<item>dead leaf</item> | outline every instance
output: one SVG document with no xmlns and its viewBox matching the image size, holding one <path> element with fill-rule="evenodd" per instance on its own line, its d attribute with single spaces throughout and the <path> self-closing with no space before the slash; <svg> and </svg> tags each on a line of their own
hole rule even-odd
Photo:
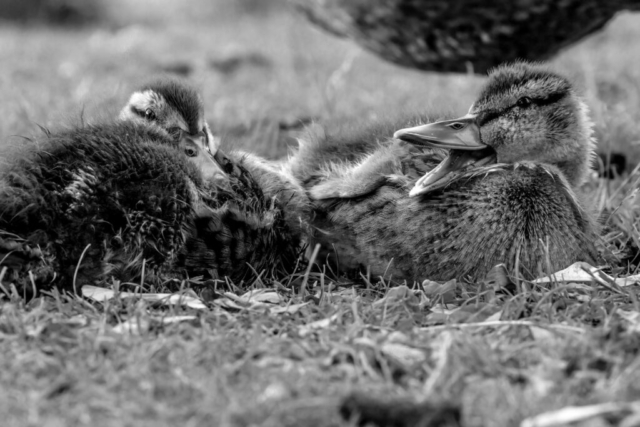
<svg viewBox="0 0 640 427">
<path fill-rule="evenodd" d="M 413 290 L 404 285 L 390 288 L 385 295 L 385 296 L 376 301 L 374 301 L 372 305 L 375 307 L 387 305 L 405 301 L 410 302 L 417 304 L 419 303 L 419 299 L 415 294 Z"/>
<path fill-rule="evenodd" d="M 272 290 L 264 289 L 256 289 L 249 291 L 239 297 L 243 301 L 250 303 L 266 303 L 277 304 L 283 302 L 282 297 L 276 292 Z"/>
<path fill-rule="evenodd" d="M 636 284 L 640 284 L 640 275 L 631 275 L 631 276 L 619 278 L 614 279 L 615 283 L 619 286 L 623 287 L 632 285 Z"/>
<path fill-rule="evenodd" d="M 117 333 L 123 334 L 125 333 L 137 335 L 148 332 L 152 324 L 164 325 L 169 325 L 187 321 L 192 321 L 197 319 L 197 316 L 191 315 L 182 315 L 180 316 L 167 316 L 159 318 L 151 317 L 138 317 L 129 319 L 115 326 L 112 330 Z"/>
<path fill-rule="evenodd" d="M 295 313 L 301 309 L 303 307 L 309 304 L 309 302 L 305 302 L 305 303 L 294 304 L 290 304 L 286 306 L 283 306 L 273 307 L 269 309 L 270 314 L 278 314 L 287 313 L 291 314 Z"/>
<path fill-rule="evenodd" d="M 639 312 L 623 310 L 621 309 L 616 310 L 616 314 L 622 318 L 629 323 L 629 331 L 636 332 L 640 332 L 640 314 Z"/>
<path fill-rule="evenodd" d="M 100 302 L 104 302 L 114 298 L 116 293 L 110 289 L 98 287 L 90 285 L 84 285 L 81 290 L 83 296 L 87 298 L 93 299 L 95 301 Z"/>
<path fill-rule="evenodd" d="M 555 340 L 557 336 L 552 332 L 547 329 L 536 326 L 530 326 L 529 328 L 534 339 L 539 342 L 545 342 L 549 343 L 553 340 Z"/>
<path fill-rule="evenodd" d="M 120 334 L 124 334 L 139 335 L 148 332 L 150 327 L 150 323 L 149 319 L 145 318 L 132 318 L 113 327 L 113 332 Z"/>
<path fill-rule="evenodd" d="M 290 397 L 292 393 L 289 389 L 284 383 L 280 382 L 276 382 L 268 385 L 264 390 L 257 398 L 258 403 L 270 403 L 280 401 Z"/>
<path fill-rule="evenodd" d="M 167 325 L 188 321 L 192 321 L 197 319 L 197 316 L 191 315 L 181 315 L 179 316 L 169 316 L 163 317 L 160 321 L 162 325 Z"/>
<path fill-rule="evenodd" d="M 182 294 L 177 293 L 175 294 L 139 294 L 141 298 L 146 301 L 153 302 L 159 302 L 165 305 L 181 305 L 186 306 L 190 308 L 202 310 L 208 308 L 199 298 Z"/>
<path fill-rule="evenodd" d="M 336 313 L 330 317 L 312 322 L 305 325 L 300 325 L 298 328 L 298 332 L 301 337 L 308 335 L 315 331 L 328 328 L 332 323 L 338 319 L 338 314 Z"/>
<path fill-rule="evenodd" d="M 485 282 L 494 286 L 496 290 L 499 289 L 505 289 L 516 285 L 511 279 L 508 274 L 505 264 L 497 264 L 488 272 L 485 278 Z"/>
<path fill-rule="evenodd" d="M 547 412 L 536 416 L 527 418 L 521 422 L 520 427 L 549 427 L 562 426 L 602 415 L 627 412 L 635 412 L 639 409 L 638 406 L 640 402 L 613 402 L 586 406 L 571 406 L 563 408 L 559 410 Z"/>
<path fill-rule="evenodd" d="M 584 262 L 577 262 L 562 270 L 556 272 L 548 276 L 542 277 L 534 280 L 533 283 L 569 282 L 590 283 L 594 281 L 594 277 L 586 272 L 583 267 L 595 269 L 595 268 Z"/>
<path fill-rule="evenodd" d="M 247 308 L 247 306 L 245 305 L 241 305 L 235 302 L 234 300 L 226 298 L 220 298 L 213 301 L 213 304 L 222 308 L 236 310 L 242 310 Z"/>
<path fill-rule="evenodd" d="M 498 321 L 501 319 L 502 315 L 502 310 L 499 310 L 488 317 L 482 322 L 491 322 Z"/>
<path fill-rule="evenodd" d="M 81 291 L 83 296 L 98 302 L 105 302 L 117 296 L 121 298 L 138 298 L 145 301 L 152 302 L 158 302 L 164 305 L 181 305 L 196 309 L 206 309 L 207 307 L 195 294 L 192 290 L 181 293 L 176 293 L 172 294 L 166 293 L 150 293 L 116 292 L 106 288 L 102 288 L 90 285 L 84 285 Z"/>
<path fill-rule="evenodd" d="M 422 286 L 427 297 L 432 299 L 437 297 L 441 297 L 441 301 L 446 304 L 456 301 L 456 294 L 457 282 L 454 278 L 442 284 L 429 280 L 425 280 L 422 282 Z"/>
<path fill-rule="evenodd" d="M 380 346 L 380 350 L 384 355 L 393 359 L 404 367 L 409 368 L 424 362 L 427 357 L 423 351 L 403 344 L 390 342 L 385 342 Z"/>
<path fill-rule="evenodd" d="M 549 276 L 539 278 L 534 280 L 534 283 L 543 283 L 558 282 L 567 283 L 571 282 L 584 283 L 593 283 L 594 281 L 607 288 L 618 293 L 622 292 L 616 287 L 622 287 L 640 283 L 640 275 L 634 275 L 626 277 L 614 278 L 585 262 L 576 262 L 570 266 Z"/>
</svg>

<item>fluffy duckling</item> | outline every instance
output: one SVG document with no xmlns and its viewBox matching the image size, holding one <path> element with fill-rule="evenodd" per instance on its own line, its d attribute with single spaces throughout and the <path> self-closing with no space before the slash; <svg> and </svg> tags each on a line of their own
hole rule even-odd
<svg viewBox="0 0 640 427">
<path fill-rule="evenodd" d="M 247 153 L 232 151 L 226 154 L 219 150 L 221 139 L 213 136 L 205 120 L 202 100 L 198 92 L 182 80 L 162 78 L 149 83 L 132 94 L 127 105 L 121 110 L 120 119 L 142 124 L 152 124 L 167 130 L 171 137 L 181 140 L 184 147 L 196 145 L 207 149 L 209 156 L 202 150 L 193 153 L 190 159 L 200 170 L 205 180 L 225 189 L 225 195 L 218 194 L 207 200 L 208 206 L 221 210 L 215 215 L 240 215 L 244 219 L 237 219 L 237 229 L 222 232 L 214 228 L 213 232 L 199 230 L 207 236 L 200 243 L 190 242 L 190 247 L 207 247 L 211 250 L 225 248 L 230 244 L 236 245 L 233 257 L 221 252 L 217 257 L 227 265 L 222 272 L 236 268 L 238 272 L 251 270 L 244 268 L 246 263 L 262 269 L 274 270 L 283 269 L 282 259 L 293 260 L 299 249 L 302 234 L 308 227 L 306 218 L 309 207 L 308 199 L 302 189 L 286 176 L 279 166 Z M 206 255 L 190 249 L 187 259 L 192 269 L 207 264 Z M 231 276 L 236 282 L 249 275 L 235 274 Z M 212 275 L 217 277 L 215 268 L 209 268 Z M 282 229 L 282 220 L 287 224 L 288 229 Z"/>
<path fill-rule="evenodd" d="M 179 143 L 154 127 L 128 122 L 84 127 L 47 135 L 41 142 L 42 148 L 17 162 L 0 177 L 0 255 L 0 265 L 11 267 L 10 274 L 3 280 L 30 288 L 27 273 L 33 272 L 38 289 L 54 283 L 68 289 L 71 284 L 81 285 L 112 276 L 124 281 L 139 278 L 146 263 L 147 278 L 172 269 L 192 230 L 193 212 L 199 201 L 198 190 L 204 183 L 201 173 L 179 148 Z"/>
<path fill-rule="evenodd" d="M 67 289 L 89 283 L 104 283 L 110 276 L 122 281 L 162 283 L 168 280 L 200 275 L 215 279 L 227 276 L 237 282 L 257 272 L 293 268 L 298 254 L 298 237 L 291 234 L 282 212 L 272 199 L 266 197 L 249 173 L 229 159 L 222 159 L 228 172 L 222 171 L 209 152 L 217 149 L 201 117 L 201 103 L 193 91 L 184 85 L 163 83 L 134 94 L 118 122 L 84 127 L 45 135 L 39 150 L 19 160 L 0 176 L 0 268 L 8 267 L 2 280 L 28 290 L 33 282 L 39 290 L 54 285 Z M 144 115 L 133 111 L 145 105 Z"/>
<path fill-rule="evenodd" d="M 316 200 L 320 227 L 325 231 L 316 235 L 325 246 L 345 249 L 338 255 L 341 264 L 349 268 L 357 264 L 368 265 L 374 275 L 392 274 L 396 278 L 414 280 L 426 279 L 445 280 L 464 277 L 483 278 L 494 265 L 501 263 L 529 278 L 565 267 L 576 261 L 594 262 L 598 257 L 594 246 L 597 236 L 594 220 L 579 198 L 576 190 L 586 175 L 594 147 L 591 126 L 586 107 L 577 95 L 568 80 L 540 66 L 520 63 L 496 69 L 467 115 L 460 118 L 396 131 L 395 137 L 415 145 L 452 150 L 444 159 L 434 151 L 432 159 L 442 160 L 435 166 L 427 161 L 415 173 L 429 172 L 416 183 L 409 198 L 402 168 L 405 154 L 388 154 L 398 142 L 376 150 L 391 160 L 391 165 L 378 171 L 387 177 L 377 188 L 364 193 L 356 189 L 342 197 L 316 190 L 322 182 L 313 184 L 308 191 Z"/>
</svg>

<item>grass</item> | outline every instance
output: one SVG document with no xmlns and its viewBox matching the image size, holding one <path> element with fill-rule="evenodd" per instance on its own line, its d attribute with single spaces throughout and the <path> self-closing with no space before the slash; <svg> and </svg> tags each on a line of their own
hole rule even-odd
<svg viewBox="0 0 640 427">
<path fill-rule="evenodd" d="M 640 400 L 640 331 L 638 286 L 615 291 L 595 285 L 555 283 L 545 288 L 524 282 L 513 295 L 491 281 L 479 284 L 453 283 L 408 290 L 372 280 L 357 288 L 314 272 L 291 277 L 291 286 L 278 287 L 282 305 L 308 303 L 295 312 L 273 313 L 265 306 L 232 310 L 208 300 L 209 310 L 160 306 L 137 299 L 117 299 L 103 303 L 55 293 L 27 302 L 15 297 L 0 302 L 0 409 L 4 426 L 144 425 L 235 426 L 353 425 L 356 419 L 340 417 L 340 409 L 355 408 L 372 418 L 394 415 L 398 425 L 413 425 L 441 415 L 442 425 L 511 426 L 530 416 L 573 405 Z M 188 70 L 205 97 L 208 121 L 232 143 L 273 159 L 281 156 L 296 141 L 278 125 L 303 119 L 371 121 L 406 111 L 425 111 L 441 117 L 464 113 L 485 79 L 478 76 L 424 74 L 382 62 L 347 42 L 324 35 L 278 5 L 251 14 L 251 1 L 192 2 L 178 8 L 170 2 L 137 1 L 121 12 L 125 0 L 118 0 L 105 26 L 73 29 L 3 25 L 0 29 L 0 94 L 0 156 L 6 164 L 30 144 L 17 136 L 39 133 L 38 124 L 55 129 L 77 123 L 81 116 L 90 121 L 113 117 L 137 83 L 166 70 Z M 552 66 L 576 80 L 593 112 L 601 151 L 624 151 L 632 165 L 639 164 L 640 69 L 637 56 L 638 16 L 620 16 L 601 33 L 559 55 Z M 585 188 L 603 220 L 605 244 L 629 263 L 616 273 L 634 272 L 639 245 L 637 192 L 638 171 L 612 181 L 592 179 Z M 633 410 L 623 407 L 584 421 L 579 425 L 632 425 Z M 181 323 L 165 324 L 162 319 L 180 315 L 196 316 Z M 123 334 L 118 325 L 133 318 L 134 328 Z"/>
</svg>

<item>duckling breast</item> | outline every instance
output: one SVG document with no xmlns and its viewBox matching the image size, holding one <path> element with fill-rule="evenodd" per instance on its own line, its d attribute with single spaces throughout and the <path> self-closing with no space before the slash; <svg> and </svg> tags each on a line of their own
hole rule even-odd
<svg viewBox="0 0 640 427">
<path fill-rule="evenodd" d="M 554 170 L 538 164 L 504 165 L 482 175 L 475 175 L 451 185 L 439 192 L 416 198 L 408 198 L 405 189 L 386 185 L 367 198 L 335 201 L 328 215 L 331 222 L 352 233 L 360 250 L 366 253 L 373 275 L 384 274 L 391 261 L 396 278 L 444 280 L 463 277 L 482 278 L 498 263 L 505 263 L 510 270 L 518 268 L 523 277 L 530 278 L 565 267 L 576 261 L 594 262 L 598 257 L 594 244 L 597 237 L 595 222 L 569 187 L 561 184 L 561 177 Z"/>
</svg>

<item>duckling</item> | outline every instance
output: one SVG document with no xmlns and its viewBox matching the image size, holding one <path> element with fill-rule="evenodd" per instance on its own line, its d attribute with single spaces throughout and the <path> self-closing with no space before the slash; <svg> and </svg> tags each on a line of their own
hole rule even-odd
<svg viewBox="0 0 640 427">
<path fill-rule="evenodd" d="M 211 206 L 221 210 L 215 215 L 229 215 L 227 203 L 242 203 L 230 210 L 249 210 L 240 215 L 246 215 L 245 220 L 238 220 L 239 229 L 234 231 L 234 238 L 230 240 L 217 241 L 223 234 L 217 228 L 213 235 L 206 231 L 208 241 L 200 245 L 222 248 L 236 238 L 236 256 L 230 257 L 219 253 L 220 258 L 227 260 L 226 272 L 232 267 L 229 263 L 238 261 L 244 266 L 243 260 L 254 266 L 270 267 L 269 270 L 281 269 L 283 262 L 276 262 L 280 256 L 289 260 L 296 258 L 304 230 L 307 226 L 308 199 L 302 190 L 275 165 L 265 161 L 256 156 L 239 151 L 232 151 L 226 154 L 220 150 L 221 139 L 213 136 L 208 125 L 204 120 L 204 110 L 201 96 L 182 79 L 160 78 L 147 84 L 132 94 L 127 105 L 122 109 L 119 118 L 142 124 L 151 123 L 167 130 L 171 137 L 182 140 L 186 150 L 189 144 L 205 147 L 209 157 L 204 150 L 187 153 L 209 183 L 226 188 L 225 197 L 218 194 L 207 203 Z M 262 218 L 274 215 L 280 219 L 266 220 L 273 223 L 254 233 L 248 233 L 247 224 L 255 228 Z M 188 255 L 189 266 L 203 265 L 196 250 Z M 235 274 L 232 278 L 237 281 L 250 275 Z M 280 221 L 285 221 L 289 227 L 285 230 L 281 229 Z M 270 252 L 279 247 L 277 257 Z M 220 169 L 220 165 L 224 165 L 225 170 Z"/>
<path fill-rule="evenodd" d="M 30 290 L 29 271 L 35 276 L 34 281 L 39 290 L 54 284 L 67 289 L 113 276 L 125 282 L 141 276 L 144 267 L 148 278 L 171 271 L 183 246 L 191 233 L 194 209 L 198 204 L 198 190 L 204 182 L 200 172 L 179 149 L 178 143 L 156 128 L 123 121 L 109 124 L 88 126 L 46 135 L 39 150 L 17 161 L 0 179 L 0 265 L 12 268 L 4 280 Z"/>
<path fill-rule="evenodd" d="M 353 39 L 363 47 L 394 63 L 427 71 L 450 72 L 472 72 L 483 74 L 500 63 L 522 59 L 535 60 L 548 59 L 562 49 L 601 29 L 618 11 L 639 9 L 640 4 L 637 0 L 605 1 L 568 0 L 560 2 L 553 0 L 524 0 L 505 2 L 480 2 L 476 0 L 393 0 L 381 2 L 368 0 L 290 0 L 315 24 L 336 35 Z"/>
<path fill-rule="evenodd" d="M 28 291 L 33 283 L 39 290 L 54 286 L 68 289 L 90 283 L 103 284 L 111 277 L 124 281 L 163 283 L 171 279 L 199 276 L 214 279 L 227 277 L 236 283 L 260 271 L 274 272 L 293 268 L 299 252 L 299 237 L 290 232 L 281 210 L 271 198 L 267 198 L 250 174 L 219 151 L 202 121 L 201 102 L 186 85 L 153 86 L 132 97 L 119 121 L 45 134 L 40 149 L 17 161 L 0 176 L 0 268 L 7 267 L 2 280 Z M 154 113 L 137 114 L 133 109 L 143 105 Z M 214 156 L 224 163 L 228 172 L 222 171 Z M 177 95 L 172 98 L 163 88 L 168 87 Z M 175 123 L 188 126 L 173 129 Z"/>
<path fill-rule="evenodd" d="M 599 258 L 595 246 L 598 235 L 594 219 L 581 200 L 577 190 L 587 174 L 595 145 L 588 110 L 567 79 L 539 65 L 517 63 L 495 69 L 466 117 L 402 129 L 395 133 L 395 138 L 415 146 L 449 150 L 449 155 L 443 158 L 435 152 L 431 153 L 440 163 L 425 161 L 413 174 L 425 173 L 421 179 L 408 185 L 409 179 L 382 181 L 378 187 L 365 193 L 356 190 L 346 197 L 334 197 L 330 194 L 316 194 L 313 183 L 308 191 L 315 199 L 319 219 L 317 238 L 327 247 L 336 246 L 345 250 L 338 254 L 341 266 L 349 269 L 358 264 L 369 266 L 374 275 L 392 274 L 394 278 L 408 280 L 465 278 L 482 279 L 497 263 L 505 263 L 510 270 L 529 278 L 565 267 L 576 261 L 594 262 Z M 396 155 L 393 172 L 402 178 L 406 153 Z M 372 155 L 388 156 L 389 146 L 373 151 Z M 387 175 L 389 168 L 378 171 Z"/>
<path fill-rule="evenodd" d="M 217 162 L 213 161 L 212 156 L 216 154 L 220 146 L 220 138 L 214 137 L 204 118 L 204 108 L 202 99 L 198 92 L 185 81 L 175 78 L 159 78 L 144 85 L 132 94 L 128 102 L 120 112 L 119 119 L 142 125 L 152 125 L 168 133 L 171 138 L 181 142 L 186 154 L 190 157 L 192 162 L 199 168 L 205 179 L 212 180 L 224 181 L 225 176 Z"/>
</svg>

